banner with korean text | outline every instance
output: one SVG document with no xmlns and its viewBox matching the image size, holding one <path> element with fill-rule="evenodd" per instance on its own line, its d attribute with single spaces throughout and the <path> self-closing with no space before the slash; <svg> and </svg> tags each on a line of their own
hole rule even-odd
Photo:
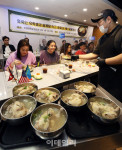
<svg viewBox="0 0 122 150">
<path fill-rule="evenodd" d="M 29 14 L 27 14 L 19 12 L 8 10 L 9 18 L 9 31 L 12 32 L 29 33 L 34 34 L 49 35 L 58 36 L 62 33 L 64 33 L 66 37 L 78 37 L 85 36 L 85 35 L 87 31 L 88 26 L 86 26 L 78 24 L 79 25 L 75 24 L 69 23 L 58 20 L 53 19 L 49 18 L 41 17 L 42 16 L 37 16 Z"/>
</svg>

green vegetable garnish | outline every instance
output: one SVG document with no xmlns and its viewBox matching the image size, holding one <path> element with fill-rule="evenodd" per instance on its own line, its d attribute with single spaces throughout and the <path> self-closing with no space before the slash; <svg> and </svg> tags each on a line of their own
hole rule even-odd
<svg viewBox="0 0 122 150">
<path fill-rule="evenodd" d="M 25 86 L 24 89 L 27 89 L 27 86 Z"/>
<path fill-rule="evenodd" d="M 49 96 L 53 93 L 49 92 L 48 95 Z"/>
<path fill-rule="evenodd" d="M 52 114 L 48 114 L 49 118 L 51 115 Z"/>
<path fill-rule="evenodd" d="M 49 116 L 47 115 L 48 116 L 44 116 L 44 122 L 47 122 L 47 120 Z"/>
<path fill-rule="evenodd" d="M 50 116 L 50 114 L 47 115 L 42 118 L 44 118 L 44 122 L 47 122 L 47 120 Z"/>
<path fill-rule="evenodd" d="M 100 104 L 105 106 L 106 104 L 107 103 L 101 102 L 100 103 Z"/>
</svg>

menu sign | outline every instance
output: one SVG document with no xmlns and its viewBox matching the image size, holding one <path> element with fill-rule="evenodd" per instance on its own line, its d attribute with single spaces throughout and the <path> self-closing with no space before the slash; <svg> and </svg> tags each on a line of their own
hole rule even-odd
<svg viewBox="0 0 122 150">
<path fill-rule="evenodd" d="M 80 25 L 76 25 L 69 23 L 61 21 L 48 18 L 37 16 L 32 15 L 18 12 L 13 11 L 9 10 L 9 31 L 12 32 L 30 33 L 33 34 L 39 34 L 59 36 L 62 33 L 66 35 L 64 36 L 75 37 L 80 37 L 80 35 L 78 33 L 78 28 L 82 26 L 82 27 L 87 29 L 89 27 Z"/>
</svg>

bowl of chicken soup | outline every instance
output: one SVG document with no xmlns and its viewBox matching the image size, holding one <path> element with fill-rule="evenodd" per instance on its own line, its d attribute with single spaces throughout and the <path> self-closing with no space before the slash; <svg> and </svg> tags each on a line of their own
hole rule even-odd
<svg viewBox="0 0 122 150">
<path fill-rule="evenodd" d="M 22 96 L 16 96 L 10 99 L 3 103 L 3 105 L 1 107 L 1 116 L 2 120 L 7 122 L 12 125 L 17 125 L 21 124 L 25 122 L 29 119 L 29 116 L 36 107 L 37 103 L 34 97 L 28 95 L 24 95 Z"/>
<path fill-rule="evenodd" d="M 34 96 L 38 103 L 39 104 L 54 103 L 58 103 L 58 101 L 60 98 L 60 91 L 57 89 L 53 87 L 45 87 L 47 88 L 42 88 L 38 90 L 34 93 Z"/>
<path fill-rule="evenodd" d="M 33 96 L 33 95 L 38 88 L 36 84 L 32 83 L 24 83 L 22 84 L 16 85 L 13 89 L 13 96 L 22 95 L 29 95 Z"/>
<path fill-rule="evenodd" d="M 80 91 L 81 92 L 85 93 L 86 94 L 88 98 L 95 96 L 96 88 L 97 87 L 93 84 L 89 82 L 85 81 L 79 81 L 74 84 L 75 89 Z"/>
<path fill-rule="evenodd" d="M 120 115 L 120 107 L 114 102 L 108 99 L 101 97 L 96 96 L 91 98 L 90 98 L 87 104 L 88 107 L 91 113 L 92 118 L 99 123 L 106 124 L 110 124 L 114 123 L 119 119 Z"/>
<path fill-rule="evenodd" d="M 65 127 L 68 117 L 66 110 L 61 106 L 57 104 L 51 103 L 49 104 L 45 104 L 41 105 L 34 110 L 35 111 L 31 114 L 30 121 L 32 126 L 37 136 L 38 136 L 42 139 L 48 140 L 46 139 L 52 139 L 58 137 L 63 131 Z"/>
<path fill-rule="evenodd" d="M 86 95 L 84 93 L 74 89 L 70 89 L 63 91 L 61 94 L 61 105 L 68 111 L 75 111 L 73 112 L 81 111 L 85 109 L 86 109 L 86 105 L 88 101 L 88 99 Z"/>
</svg>

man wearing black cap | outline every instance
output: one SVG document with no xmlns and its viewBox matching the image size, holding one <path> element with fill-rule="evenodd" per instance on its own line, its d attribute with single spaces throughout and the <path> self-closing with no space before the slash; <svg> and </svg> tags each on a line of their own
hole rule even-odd
<svg viewBox="0 0 122 150">
<path fill-rule="evenodd" d="M 97 27 L 98 26 L 100 31 L 105 34 L 99 39 L 99 40 L 95 50 L 91 53 L 85 55 L 73 56 L 72 55 L 72 59 L 80 58 L 83 59 L 90 59 L 99 58 L 97 64 L 100 67 L 99 72 L 98 78 L 99 84 L 115 97 L 122 102 L 122 26 L 116 24 L 117 19 L 118 19 L 113 10 L 107 9 L 105 10 L 104 10 L 99 14 L 98 15 L 96 19 L 92 19 L 91 18 L 92 22 L 97 23 Z"/>
</svg>

